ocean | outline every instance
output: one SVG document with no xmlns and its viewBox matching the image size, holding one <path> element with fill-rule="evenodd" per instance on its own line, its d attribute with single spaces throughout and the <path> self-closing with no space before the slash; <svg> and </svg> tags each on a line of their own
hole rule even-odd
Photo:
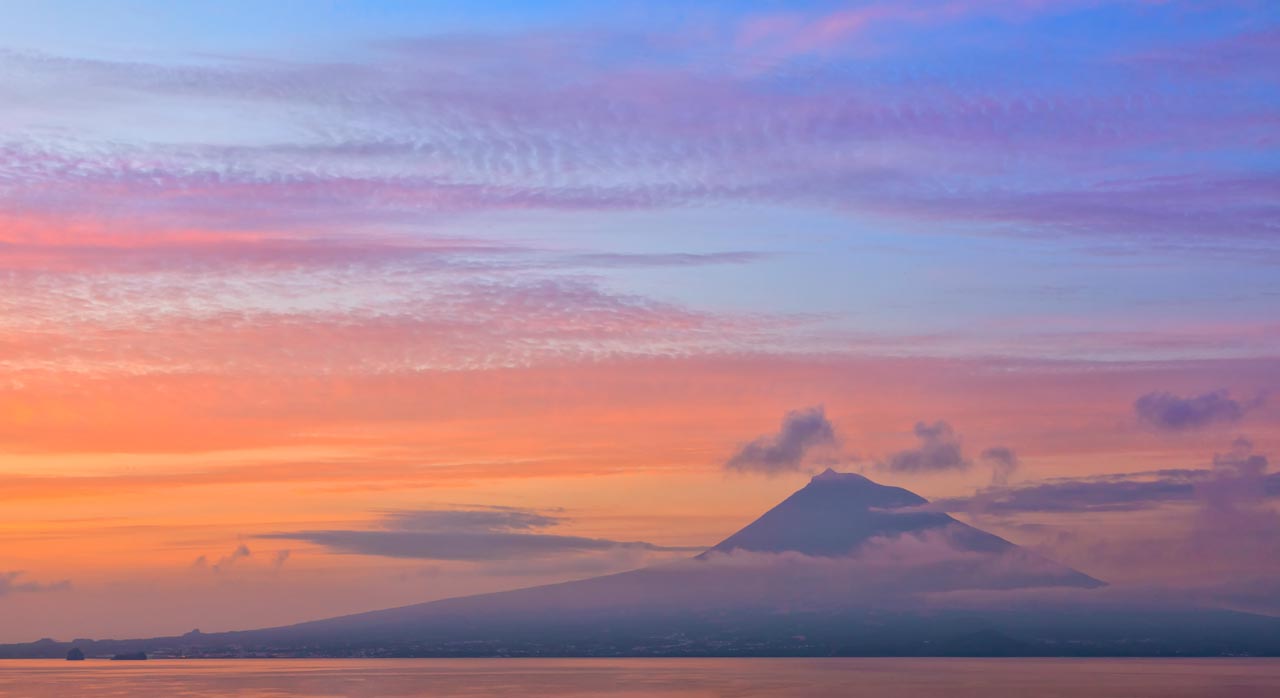
<svg viewBox="0 0 1280 698">
<path fill-rule="evenodd" d="M 35 698 L 75 696 L 149 698 L 228 696 L 244 698 L 388 698 L 456 696 L 475 698 L 534 696 L 656 697 L 661 698 L 835 696 L 879 698 L 1034 696 L 1038 698 L 1243 697 L 1280 697 L 1280 659 L 937 659 L 933 658 L 729 659 L 642 659 L 356 659 L 148 660 L 144 662 L 29 660 L 0 660 L 0 698 Z"/>
</svg>

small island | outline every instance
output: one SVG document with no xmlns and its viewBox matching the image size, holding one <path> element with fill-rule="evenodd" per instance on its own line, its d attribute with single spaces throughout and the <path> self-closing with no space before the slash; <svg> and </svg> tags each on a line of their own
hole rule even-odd
<svg viewBox="0 0 1280 698">
<path fill-rule="evenodd" d="M 77 647 L 73 647 L 66 653 L 66 661 L 83 661 L 85 658 L 84 652 Z"/>
</svg>

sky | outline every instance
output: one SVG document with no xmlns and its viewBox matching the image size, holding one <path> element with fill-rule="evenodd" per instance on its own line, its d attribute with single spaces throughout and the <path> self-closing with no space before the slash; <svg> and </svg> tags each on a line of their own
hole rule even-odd
<svg viewBox="0 0 1280 698">
<path fill-rule="evenodd" d="M 0 642 L 151 635 L 257 627 L 612 572 L 689 556 L 733 533 L 828 466 L 909 488 L 968 521 L 1116 585 L 1180 593 L 1210 603 L 1280 615 L 1280 71 L 1280 5 L 1256 1 L 920 0 L 849 2 L 198 2 L 13 0 L 0 13 Z"/>
</svg>

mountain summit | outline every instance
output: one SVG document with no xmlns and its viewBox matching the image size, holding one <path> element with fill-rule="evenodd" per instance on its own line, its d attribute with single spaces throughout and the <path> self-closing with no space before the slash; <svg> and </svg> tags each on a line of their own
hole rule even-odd
<svg viewBox="0 0 1280 698">
<path fill-rule="evenodd" d="M 712 554 L 742 550 L 773 553 L 794 552 L 818 556 L 833 556 L 854 553 L 861 544 L 875 537 L 928 529 L 952 520 L 944 514 L 916 512 L 901 513 L 894 510 L 928 504 L 927 500 L 903 488 L 880 485 L 861 475 L 827 470 L 813 477 L 809 484 L 742 529 L 700 556 L 704 559 Z"/>
<path fill-rule="evenodd" d="M 903 488 L 878 484 L 859 474 L 841 473 L 829 469 L 811 479 L 810 483 L 747 526 L 697 557 L 706 561 L 738 552 L 773 554 L 798 554 L 816 558 L 848 560 L 853 567 L 870 554 L 883 559 L 873 570 L 879 578 L 892 578 L 897 586 L 906 583 L 913 589 L 1010 588 L 1041 586 L 1098 587 L 1102 581 L 1046 559 L 1004 539 L 960 522 L 945 513 L 926 510 L 927 500 Z"/>
</svg>

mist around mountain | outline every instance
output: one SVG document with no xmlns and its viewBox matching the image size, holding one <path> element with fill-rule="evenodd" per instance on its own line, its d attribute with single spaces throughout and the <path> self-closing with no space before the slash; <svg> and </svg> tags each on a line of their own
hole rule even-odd
<svg viewBox="0 0 1280 698">
<path fill-rule="evenodd" d="M 92 657 L 139 650 L 155 656 L 903 656 L 1149 656 L 1280 655 L 1280 619 L 1159 601 L 1108 588 L 1103 582 L 929 508 L 927 500 L 905 489 L 877 484 L 860 475 L 827 471 L 740 531 L 692 559 L 590 579 L 438 601 L 275 628 L 152 639 L 49 641 L 0 647 L 0 656 L 64 656 L 73 645 Z"/>
</svg>

